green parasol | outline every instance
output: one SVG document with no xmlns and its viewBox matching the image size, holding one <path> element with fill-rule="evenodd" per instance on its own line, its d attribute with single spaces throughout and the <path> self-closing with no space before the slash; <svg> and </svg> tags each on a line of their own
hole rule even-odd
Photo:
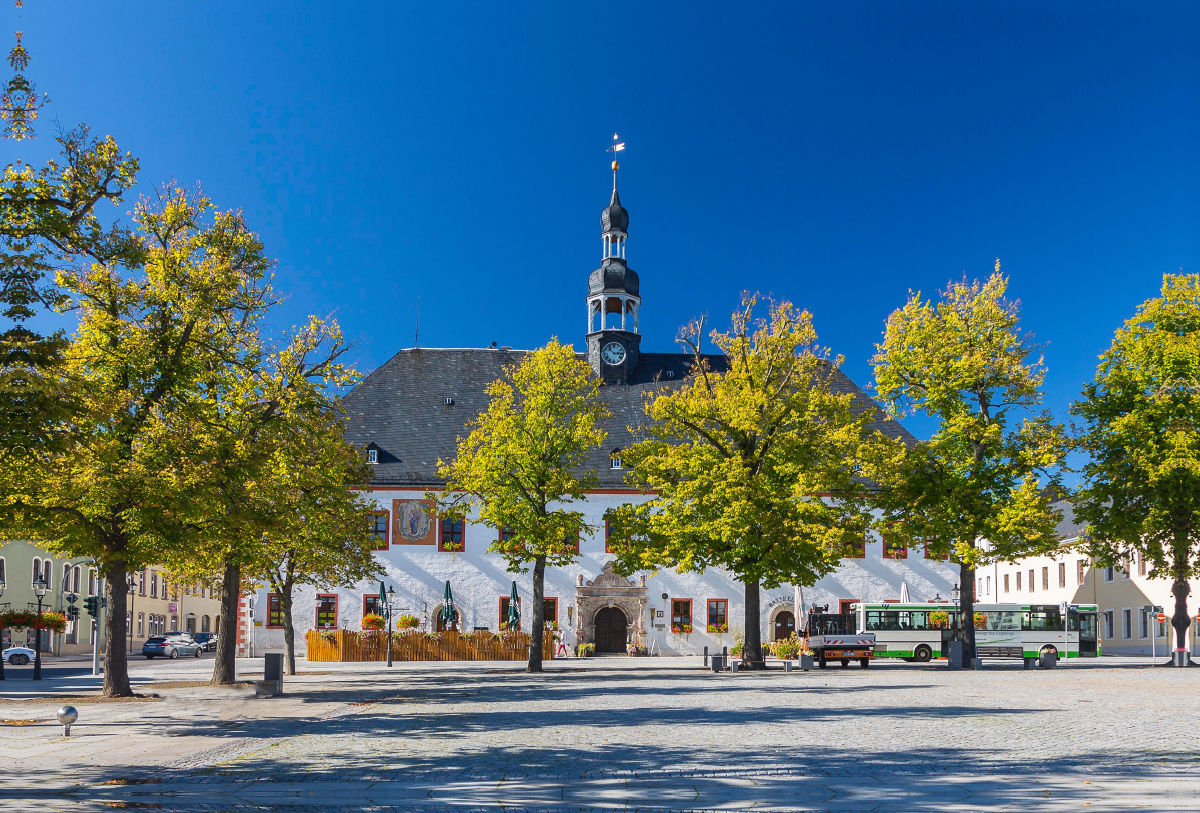
<svg viewBox="0 0 1200 813">
<path fill-rule="evenodd" d="M 451 588 L 449 580 L 447 579 L 444 592 L 443 605 L 440 614 L 443 629 L 450 629 L 455 623 L 457 619 Z"/>
<path fill-rule="evenodd" d="M 517 587 L 514 579 L 512 586 L 507 616 L 507 629 L 519 629 L 521 615 Z"/>
</svg>

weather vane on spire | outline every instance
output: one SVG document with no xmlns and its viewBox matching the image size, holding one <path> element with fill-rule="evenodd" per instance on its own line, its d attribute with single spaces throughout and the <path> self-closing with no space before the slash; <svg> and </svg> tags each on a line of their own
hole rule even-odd
<svg viewBox="0 0 1200 813">
<path fill-rule="evenodd" d="M 614 183 L 614 190 L 616 187 L 616 182 L 617 178 L 616 174 L 619 168 L 619 164 L 616 158 L 616 153 L 624 151 L 626 146 L 624 142 L 619 140 L 618 134 L 614 133 L 613 138 L 613 144 L 605 151 L 614 153 L 614 159 L 612 163 L 612 168 L 614 175 L 613 179 Z"/>
</svg>

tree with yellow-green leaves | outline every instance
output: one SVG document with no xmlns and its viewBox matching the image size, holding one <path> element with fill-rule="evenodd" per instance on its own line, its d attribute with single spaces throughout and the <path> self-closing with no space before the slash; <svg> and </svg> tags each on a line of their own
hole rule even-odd
<svg viewBox="0 0 1200 813">
<path fill-rule="evenodd" d="M 469 435 L 459 439 L 453 461 L 439 461 L 439 474 L 446 479 L 445 492 L 428 495 L 437 500 L 440 516 L 462 518 L 476 510 L 480 522 L 502 532 L 488 550 L 504 556 L 510 572 L 523 572 L 532 564 L 533 597 L 530 650 L 527 671 L 542 672 L 541 645 L 544 632 L 544 577 L 546 565 L 563 566 L 579 558 L 578 535 L 592 529 L 572 506 L 598 485 L 598 477 L 581 469 L 589 454 L 603 444 L 607 434 L 600 424 L 610 413 L 598 395 L 601 383 L 587 363 L 577 358 L 572 348 L 553 339 L 547 346 L 524 355 L 519 364 L 506 367 L 503 376 L 488 387 L 489 405 L 470 425 Z"/>
<path fill-rule="evenodd" d="M 83 247 L 77 265 L 57 270 L 58 289 L 79 324 L 53 374 L 71 393 L 70 409 L 59 417 L 58 441 L 50 453 L 30 459 L 20 492 L 6 496 L 13 525 L 61 554 L 92 557 L 107 585 L 107 639 L 119 642 L 126 634 L 126 575 L 151 564 L 165 563 L 184 541 L 187 516 L 199 507 L 182 501 L 172 484 L 195 475 L 180 471 L 178 421 L 204 398 L 205 389 L 256 350 L 259 322 L 272 302 L 268 261 L 259 241 L 236 212 L 218 212 L 203 195 L 168 187 L 134 207 L 134 229 L 121 235 L 133 248 L 113 256 Z M 109 646 L 105 653 L 105 696 L 131 695 L 124 647 Z"/>
<path fill-rule="evenodd" d="M 886 487 L 877 500 L 891 536 L 936 552 L 949 552 L 960 565 L 960 618 L 973 618 L 975 571 L 984 564 L 1050 552 L 1058 546 L 1055 528 L 1061 517 L 1050 505 L 1052 488 L 1059 484 L 1061 466 L 1070 445 L 1064 429 L 1041 406 L 1045 369 L 1039 348 L 1020 326 L 1019 303 L 1005 298 L 1009 280 L 997 269 L 984 283 L 964 281 L 950 284 L 935 302 L 913 292 L 904 306 L 890 314 L 874 360 L 875 384 L 879 398 L 895 417 L 920 413 L 936 421 L 933 435 L 895 458 L 873 466 L 868 473 Z M 963 624 L 964 665 L 972 664 L 975 654 L 974 624 Z"/>
<path fill-rule="evenodd" d="M 1116 334 L 1110 348 L 1102 356 L 1095 376 L 1071 410 L 1084 422 L 1080 445 L 1090 458 L 1082 470 L 1083 482 L 1073 502 L 1076 517 L 1086 523 L 1085 544 L 1097 564 L 1125 565 L 1135 553 L 1152 566 L 1152 575 L 1170 578 L 1176 606 L 1170 620 L 1176 635 L 1175 651 L 1187 650 L 1189 578 L 1200 574 L 1200 276 L 1165 274 L 1160 296 L 1147 300 Z"/>
<path fill-rule="evenodd" d="M 872 521 L 864 503 L 873 486 L 857 475 L 865 456 L 893 456 L 896 444 L 870 428 L 872 420 L 883 416 L 873 404 L 841 389 L 840 360 L 818 345 L 811 315 L 787 302 L 772 303 L 766 318 L 755 318 L 756 297 L 745 295 L 729 332 L 711 332 L 712 341 L 725 357 L 724 370 L 716 371 L 700 351 L 705 325 L 703 318 L 684 328 L 679 339 L 693 353 L 693 368 L 681 386 L 664 385 L 647 401 L 645 438 L 622 452 L 630 482 L 650 495 L 646 502 L 625 505 L 610 512 L 610 546 L 616 551 L 618 572 L 666 568 L 698 572 L 722 567 L 743 583 L 745 590 L 745 663 L 748 668 L 763 667 L 759 604 L 760 590 L 786 583 L 808 585 L 835 569 L 848 544 L 862 539 Z"/>
<path fill-rule="evenodd" d="M 363 451 L 346 441 L 338 392 L 358 380 L 357 372 L 340 361 L 349 349 L 336 322 L 313 318 L 275 351 L 263 343 L 243 356 L 240 364 L 207 381 L 201 395 L 175 414 L 169 434 L 177 439 L 171 487 L 189 508 L 182 512 L 182 544 L 167 556 L 173 571 L 191 580 L 218 581 L 222 587 L 222 616 L 233 624 L 243 588 L 265 580 L 281 598 L 289 672 L 295 674 L 294 631 L 291 621 L 292 593 L 296 584 L 349 585 L 377 574 L 369 530 L 369 509 L 358 490 L 372 476 Z M 235 682 L 236 639 L 234 635 L 221 635 L 215 652 L 213 684 Z"/>
</svg>

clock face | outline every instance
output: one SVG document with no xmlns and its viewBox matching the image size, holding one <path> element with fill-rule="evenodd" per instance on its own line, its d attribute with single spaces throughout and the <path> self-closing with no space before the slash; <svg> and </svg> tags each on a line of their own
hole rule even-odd
<svg viewBox="0 0 1200 813">
<path fill-rule="evenodd" d="M 617 342 L 610 342 L 603 347 L 601 353 L 601 357 L 604 362 L 613 366 L 621 364 L 626 359 L 626 351 L 623 345 Z"/>
</svg>

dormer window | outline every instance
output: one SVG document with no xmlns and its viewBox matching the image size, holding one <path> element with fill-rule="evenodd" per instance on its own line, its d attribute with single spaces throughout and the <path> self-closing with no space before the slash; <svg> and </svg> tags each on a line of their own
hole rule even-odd
<svg viewBox="0 0 1200 813">
<path fill-rule="evenodd" d="M 622 469 L 623 467 L 620 449 L 614 449 L 610 455 L 610 465 L 611 469 L 618 470 Z"/>
<path fill-rule="evenodd" d="M 668 370 L 665 372 L 666 378 L 671 379 L 675 378 L 675 372 L 672 370 Z"/>
<path fill-rule="evenodd" d="M 378 449 L 374 448 L 367 449 L 367 462 L 373 465 L 378 464 Z"/>
</svg>

